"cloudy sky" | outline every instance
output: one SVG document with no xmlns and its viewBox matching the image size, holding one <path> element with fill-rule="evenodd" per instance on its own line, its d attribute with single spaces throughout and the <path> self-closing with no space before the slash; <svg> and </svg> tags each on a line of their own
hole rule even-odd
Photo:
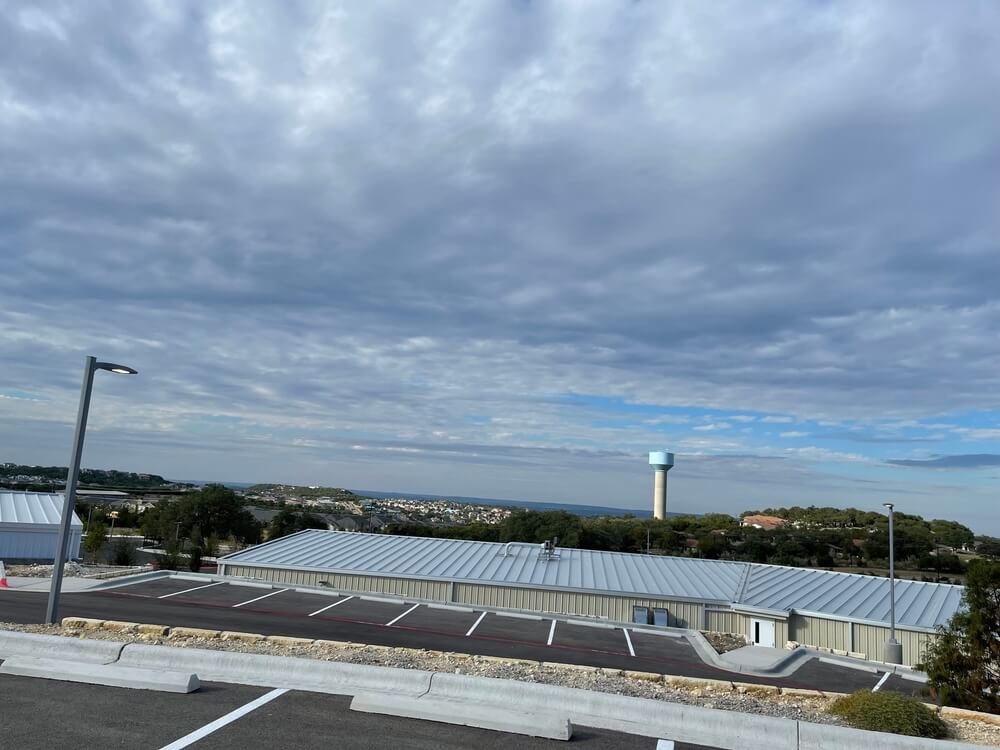
<svg viewBox="0 0 1000 750">
<path fill-rule="evenodd" d="M 84 355 L 125 362 L 141 371 L 134 379 L 98 373 L 84 463 L 194 479 L 319 483 L 360 488 L 639 507 L 652 504 L 648 450 L 674 450 L 669 509 L 734 512 L 771 505 L 828 504 L 876 509 L 890 499 L 902 510 L 964 521 L 981 533 L 1000 531 L 1000 4 L 982 2 L 588 2 L 121 2 L 5 3 L 0 32 L 0 461 L 66 464 Z"/>
</svg>

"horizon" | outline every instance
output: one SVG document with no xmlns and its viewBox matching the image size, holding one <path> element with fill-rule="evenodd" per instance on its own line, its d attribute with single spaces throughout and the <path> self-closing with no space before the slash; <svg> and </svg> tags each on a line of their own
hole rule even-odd
<svg viewBox="0 0 1000 750">
<path fill-rule="evenodd" d="M 306 484 L 412 487 L 416 493 L 644 508 L 651 493 L 648 451 L 673 451 L 667 507 L 680 512 L 799 505 L 880 509 L 885 500 L 927 519 L 944 513 L 978 532 L 1000 536 L 1000 212 L 999 47 L 990 35 L 1000 24 L 1000 5 L 792 1 L 766 8 L 702 3 L 476 4 L 460 12 L 441 0 L 400 7 L 215 3 L 26 4 L 0 16 L 0 244 L 7 262 L 0 283 L 0 454 L 67 463 L 84 355 L 134 366 L 135 378 L 96 373 L 83 464 L 160 465 L 164 476 L 293 476 Z"/>
</svg>

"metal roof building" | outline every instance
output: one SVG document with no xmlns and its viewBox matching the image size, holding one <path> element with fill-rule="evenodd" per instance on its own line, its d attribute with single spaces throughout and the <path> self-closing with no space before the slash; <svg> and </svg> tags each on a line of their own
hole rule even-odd
<svg viewBox="0 0 1000 750">
<path fill-rule="evenodd" d="M 786 640 L 878 658 L 888 630 L 889 594 L 886 578 L 740 562 L 557 548 L 548 554 L 536 544 L 486 542 L 308 530 L 225 556 L 220 561 L 220 573 L 299 585 L 324 585 L 340 590 L 388 593 L 414 598 L 522 610 L 595 617 L 618 621 L 640 621 L 742 634 L 763 645 L 783 645 Z M 904 657 L 915 663 L 935 628 L 946 623 L 962 604 L 962 586 L 896 580 L 897 637 L 904 645 Z"/>
<path fill-rule="evenodd" d="M 53 560 L 56 546 L 64 499 L 62 494 L 14 492 L 0 492 L 0 559 L 6 562 L 23 561 L 28 562 Z M 75 514 L 71 521 L 70 535 L 67 541 L 67 559 L 78 559 L 83 526 Z"/>
</svg>

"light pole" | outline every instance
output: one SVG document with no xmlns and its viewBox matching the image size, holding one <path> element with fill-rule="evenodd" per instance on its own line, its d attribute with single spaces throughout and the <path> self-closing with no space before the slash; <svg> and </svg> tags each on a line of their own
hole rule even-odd
<svg viewBox="0 0 1000 750">
<path fill-rule="evenodd" d="M 885 662 L 892 664 L 902 664 L 902 646 L 896 641 L 895 630 L 894 561 L 895 557 L 894 548 L 894 503 L 882 503 L 888 509 L 889 527 L 889 569 L 890 591 L 890 636 L 885 645 Z"/>
<path fill-rule="evenodd" d="M 77 419 L 64 496 L 63 511 L 54 558 L 54 565 L 46 613 L 45 623 L 56 624 L 58 616 L 58 601 L 61 590 L 66 553 L 75 502 L 75 495 L 79 472 L 94 375 L 97 370 L 104 370 L 119 374 L 137 374 L 137 371 L 129 367 L 107 362 L 99 362 L 91 355 L 86 358 Z"/>
</svg>

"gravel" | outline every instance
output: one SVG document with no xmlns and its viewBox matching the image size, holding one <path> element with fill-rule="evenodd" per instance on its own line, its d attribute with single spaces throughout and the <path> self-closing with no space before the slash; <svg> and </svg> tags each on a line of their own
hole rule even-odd
<svg viewBox="0 0 1000 750">
<path fill-rule="evenodd" d="M 702 634 L 714 649 L 720 654 L 739 649 L 749 645 L 745 636 L 709 631 L 702 631 Z"/>
<path fill-rule="evenodd" d="M 834 725 L 844 725 L 844 721 L 826 712 L 834 697 L 789 696 L 776 694 L 750 686 L 732 689 L 698 685 L 694 680 L 690 685 L 676 685 L 625 676 L 620 670 L 583 668 L 545 663 L 411 649 L 327 642 L 288 645 L 266 641 L 241 641 L 212 638 L 166 637 L 100 629 L 65 628 L 61 626 L 8 624 L 0 622 L 0 630 L 48 634 L 102 640 L 133 642 L 279 656 L 290 656 L 365 665 L 427 670 L 540 683 L 745 713 Z M 961 741 L 1000 747 L 1000 726 L 972 720 L 947 719 L 955 738 Z"/>
<path fill-rule="evenodd" d="M 121 566 L 86 564 L 81 564 L 69 560 L 64 567 L 64 577 L 87 577 L 102 574 L 121 572 L 122 574 L 135 572 L 138 566 Z M 53 564 L 36 564 L 18 565 L 5 565 L 6 575 L 13 577 L 27 577 L 52 578 Z"/>
</svg>

